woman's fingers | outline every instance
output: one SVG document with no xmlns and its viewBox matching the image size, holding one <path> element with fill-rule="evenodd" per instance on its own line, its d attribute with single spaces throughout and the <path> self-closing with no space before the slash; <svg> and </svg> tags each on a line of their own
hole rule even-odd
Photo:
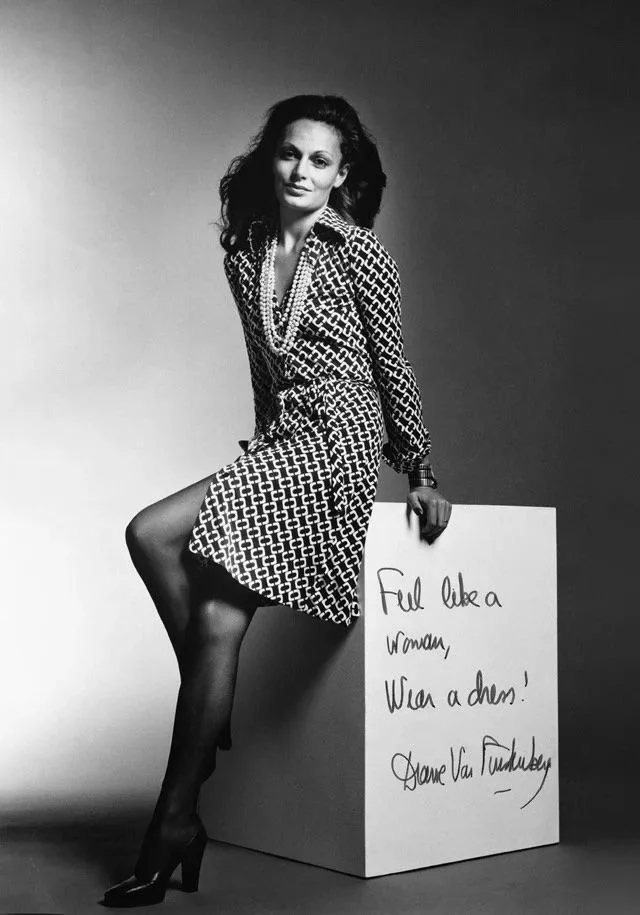
<svg viewBox="0 0 640 915">
<path fill-rule="evenodd" d="M 407 497 L 407 503 L 409 507 L 409 511 L 413 511 L 420 516 L 420 535 L 431 544 L 447 527 L 452 511 L 452 504 L 439 494 L 431 494 L 427 497 L 421 493 L 411 491 Z"/>
<path fill-rule="evenodd" d="M 417 496 L 413 493 L 409 493 L 407 500 L 411 509 L 420 516 L 424 516 L 424 514 L 420 501 Z"/>
<path fill-rule="evenodd" d="M 430 543 L 438 536 L 437 523 L 437 503 L 432 500 L 430 500 L 424 507 L 424 521 L 422 526 L 421 535 Z"/>
<path fill-rule="evenodd" d="M 431 544 L 446 529 L 451 512 L 451 505 L 446 499 L 438 498 L 430 502 L 430 507 L 434 509 L 430 516 L 430 527 L 424 531 L 428 539 Z"/>
</svg>

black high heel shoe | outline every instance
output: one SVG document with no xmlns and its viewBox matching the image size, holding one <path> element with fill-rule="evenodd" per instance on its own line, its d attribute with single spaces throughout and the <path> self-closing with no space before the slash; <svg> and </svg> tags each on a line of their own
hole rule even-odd
<svg viewBox="0 0 640 915">
<path fill-rule="evenodd" d="M 152 905 L 163 902 L 169 880 L 178 865 L 182 864 L 182 891 L 187 892 L 197 892 L 199 884 L 199 876 L 204 852 L 208 838 L 204 826 L 200 823 L 196 832 L 186 844 L 182 843 L 179 847 L 165 847 L 163 856 L 167 861 L 147 879 L 137 875 L 138 864 L 133 875 L 105 892 L 102 904 L 108 907 L 131 907 Z"/>
</svg>

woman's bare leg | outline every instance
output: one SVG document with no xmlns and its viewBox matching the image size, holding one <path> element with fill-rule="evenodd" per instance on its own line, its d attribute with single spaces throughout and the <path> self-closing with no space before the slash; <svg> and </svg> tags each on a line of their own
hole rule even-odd
<svg viewBox="0 0 640 915">
<path fill-rule="evenodd" d="M 167 766 L 156 808 L 146 833 L 136 870 L 136 876 L 142 879 L 153 874 L 170 848 L 190 838 L 197 824 L 197 801 L 201 785 L 215 768 L 217 747 L 228 749 L 230 745 L 229 724 L 236 682 L 240 645 L 257 607 L 262 602 L 259 596 L 237 582 L 222 567 L 212 564 L 202 567 L 185 547 L 212 477 L 207 477 L 142 510 L 128 523 L 126 538 L 133 562 L 154 602 L 172 643 L 180 669 L 181 681 Z"/>
<path fill-rule="evenodd" d="M 201 785 L 215 768 L 215 758 L 220 733 L 230 716 L 233 702 L 241 643 L 257 608 L 257 597 L 221 570 L 212 574 L 214 594 L 195 604 L 187 629 L 184 647 L 182 680 L 178 696 L 172 739 L 165 776 L 153 816 L 146 833 L 135 874 L 141 878 L 153 873 L 164 845 L 189 840 L 197 824 L 197 803 Z"/>
<path fill-rule="evenodd" d="M 200 573 L 196 559 L 186 549 L 187 542 L 212 478 L 208 476 L 141 510 L 127 525 L 125 537 L 132 561 L 151 597 L 167 632 L 175 653 L 182 679 L 183 673 L 185 640 L 193 603 L 198 601 L 197 578 L 207 578 L 207 571 Z M 231 748 L 231 722 L 228 718 L 219 734 L 219 747 L 225 751 Z"/>
<path fill-rule="evenodd" d="M 240 647 L 249 625 L 261 600 L 259 596 L 238 583 L 222 567 L 211 565 L 203 577 L 195 576 L 191 612 L 185 631 L 181 660 L 182 674 L 166 771 L 153 815 L 146 831 L 133 875 L 107 891 L 103 903 L 108 906 L 128 906 L 152 904 L 163 898 L 167 877 L 178 861 L 183 860 L 183 884 L 184 888 L 186 853 L 190 847 L 191 881 L 194 867 L 196 888 L 203 846 L 203 827 L 198 816 L 197 806 L 200 787 L 215 768 L 215 758 L 221 732 L 230 716 L 236 685 Z"/>
<path fill-rule="evenodd" d="M 209 476 L 141 510 L 128 524 L 125 534 L 126 542 L 134 565 L 150 594 L 169 637 L 182 674 L 182 654 L 186 630 L 190 616 L 192 593 L 192 581 L 186 544 L 212 477 Z"/>
<path fill-rule="evenodd" d="M 178 696 L 171 746 L 160 798 L 159 808 L 173 819 L 191 818 L 195 811 L 200 786 L 215 768 L 215 754 L 219 736 L 230 717 L 235 693 L 240 647 L 256 609 L 255 597 L 231 580 L 225 582 L 221 572 L 219 592 L 215 598 L 205 600 L 196 607 L 189 624 L 185 649 L 184 674 Z"/>
</svg>

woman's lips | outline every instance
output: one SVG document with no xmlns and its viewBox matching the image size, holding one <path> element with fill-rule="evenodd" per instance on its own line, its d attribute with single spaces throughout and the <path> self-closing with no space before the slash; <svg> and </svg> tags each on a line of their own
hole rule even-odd
<svg viewBox="0 0 640 915">
<path fill-rule="evenodd" d="M 306 192 L 307 190 L 306 188 L 290 184 L 285 185 L 289 190 L 293 191 L 302 192 Z"/>
</svg>

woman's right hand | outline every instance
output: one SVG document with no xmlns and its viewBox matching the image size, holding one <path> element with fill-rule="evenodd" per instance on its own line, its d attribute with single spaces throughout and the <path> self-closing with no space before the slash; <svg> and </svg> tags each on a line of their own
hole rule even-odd
<svg viewBox="0 0 640 915">
<path fill-rule="evenodd" d="M 407 497 L 408 513 L 414 511 L 420 518 L 420 536 L 432 544 L 442 533 L 448 525 L 452 510 L 452 503 L 447 500 L 440 491 L 428 486 L 419 486 L 412 489 Z"/>
</svg>

